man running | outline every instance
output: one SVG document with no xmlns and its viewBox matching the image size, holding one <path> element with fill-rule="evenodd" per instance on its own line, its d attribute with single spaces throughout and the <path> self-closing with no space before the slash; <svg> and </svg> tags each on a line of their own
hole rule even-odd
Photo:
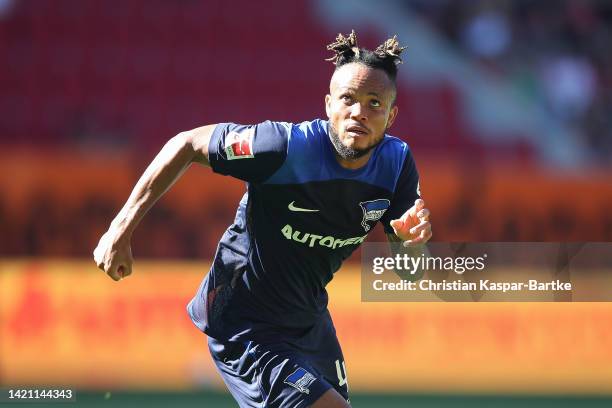
<svg viewBox="0 0 612 408">
<path fill-rule="evenodd" d="M 408 244 L 426 243 L 431 237 L 429 213 L 420 197 L 418 172 L 407 143 L 385 133 L 397 118 L 398 108 L 395 104 L 397 67 L 402 49 L 394 36 L 373 51 L 358 47 L 353 31 L 349 36 L 340 35 L 327 48 L 334 52 L 335 69 L 330 82 L 330 93 L 324 97 L 327 120 L 317 119 L 296 124 L 266 121 L 252 126 L 227 123 L 205 126 L 181 133 L 169 140 L 143 174 L 126 203 L 94 250 L 94 260 L 112 279 L 119 280 L 132 273 L 131 236 L 138 222 L 164 192 L 195 162 L 211 167 L 214 172 L 235 177 L 247 182 L 247 191 L 239 203 L 235 219 L 221 238 L 212 266 L 187 308 L 194 325 L 207 334 L 211 355 L 228 388 L 241 407 L 348 407 L 348 384 L 344 360 L 327 307 L 328 299 L 325 287 L 346 258 L 361 244 L 377 222 L 381 221 L 390 241 Z"/>
</svg>

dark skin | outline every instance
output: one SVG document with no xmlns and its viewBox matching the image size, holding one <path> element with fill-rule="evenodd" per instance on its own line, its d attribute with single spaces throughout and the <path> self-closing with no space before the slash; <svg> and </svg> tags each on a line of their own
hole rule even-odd
<svg viewBox="0 0 612 408">
<path fill-rule="evenodd" d="M 344 167 L 350 169 L 357 169 L 367 163 L 374 147 L 381 142 L 387 129 L 391 127 L 398 113 L 398 108 L 394 105 L 395 93 L 395 86 L 384 71 L 370 68 L 360 63 L 349 63 L 335 71 L 330 82 L 330 93 L 325 98 L 325 105 L 331 131 L 337 135 L 343 145 L 360 153 L 368 152 L 357 159 L 352 160 L 337 156 L 338 162 Z"/>
<path fill-rule="evenodd" d="M 383 70 L 371 68 L 361 63 L 351 63 L 342 66 L 335 71 L 330 82 L 330 93 L 325 98 L 326 113 L 329 119 L 330 131 L 336 133 L 341 143 L 346 147 L 365 154 L 355 159 L 344 158 L 337 153 L 336 157 L 340 165 L 348 169 L 357 169 L 367 164 L 374 147 L 382 141 L 387 130 L 393 125 L 398 113 L 398 108 L 395 104 L 396 92 L 395 85 Z M 419 199 L 403 216 L 390 222 L 396 235 L 388 235 L 389 241 L 402 242 L 406 245 L 426 243 L 432 236 L 429 220 L 429 211 L 425 207 L 425 202 Z"/>
<path fill-rule="evenodd" d="M 336 155 L 339 164 L 348 169 L 357 169 L 367 164 L 374 147 L 383 140 L 385 132 L 393 124 L 399 109 L 395 105 L 395 86 L 384 71 L 370 68 L 360 63 L 350 63 L 335 71 L 330 83 L 330 94 L 325 96 L 325 106 L 331 129 L 345 148 L 356 153 L 357 157 L 353 159 Z M 153 205 L 194 162 L 209 167 L 208 146 L 215 124 L 180 133 L 168 141 L 140 178 L 124 206 L 112 222 L 108 230 L 101 238 L 94 252 L 94 259 L 98 267 L 117 282 L 132 273 L 131 236 L 138 223 Z M 431 227 L 428 220 L 429 213 L 423 200 L 419 200 L 398 219 L 390 221 L 395 233 L 388 236 L 391 240 L 403 242 L 407 245 L 427 242 L 431 236 Z M 336 390 L 330 389 L 313 404 L 313 408 L 345 408 L 350 406 Z"/>
</svg>

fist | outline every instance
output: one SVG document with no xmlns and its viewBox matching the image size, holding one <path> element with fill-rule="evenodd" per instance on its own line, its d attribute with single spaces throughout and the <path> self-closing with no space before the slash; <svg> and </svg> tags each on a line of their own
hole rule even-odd
<svg viewBox="0 0 612 408">
<path fill-rule="evenodd" d="M 114 232 L 109 229 L 101 238 L 93 253 L 94 260 L 98 268 L 102 270 L 110 277 L 114 280 L 118 281 L 130 275 L 132 271 L 132 265 L 133 261 L 129 239 L 123 239 Z"/>
</svg>

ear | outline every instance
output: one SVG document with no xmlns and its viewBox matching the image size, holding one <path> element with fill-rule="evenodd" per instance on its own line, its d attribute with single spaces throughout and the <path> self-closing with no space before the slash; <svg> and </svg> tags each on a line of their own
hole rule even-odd
<svg viewBox="0 0 612 408">
<path fill-rule="evenodd" d="M 397 105 L 394 105 L 391 109 L 390 111 L 388 120 L 387 125 L 387 129 L 391 127 L 393 124 L 396 118 L 398 113 L 398 109 Z"/>
<path fill-rule="evenodd" d="M 325 108 L 327 117 L 330 118 L 331 108 L 331 95 L 327 94 L 325 97 Z"/>
</svg>

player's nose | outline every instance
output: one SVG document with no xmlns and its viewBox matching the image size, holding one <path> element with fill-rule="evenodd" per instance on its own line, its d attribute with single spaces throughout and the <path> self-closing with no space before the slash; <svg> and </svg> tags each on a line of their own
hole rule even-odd
<svg viewBox="0 0 612 408">
<path fill-rule="evenodd" d="M 350 118 L 359 122 L 367 120 L 367 117 L 366 112 L 364 108 L 361 103 L 357 102 L 351 105 L 350 116 Z"/>
</svg>

